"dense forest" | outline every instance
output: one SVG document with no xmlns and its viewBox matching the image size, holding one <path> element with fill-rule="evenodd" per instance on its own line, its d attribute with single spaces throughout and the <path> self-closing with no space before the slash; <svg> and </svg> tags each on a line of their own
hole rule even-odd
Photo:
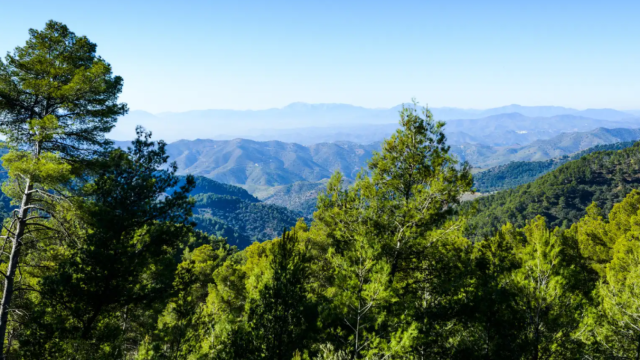
<svg viewBox="0 0 640 360">
<path fill-rule="evenodd" d="M 468 207 L 475 207 L 475 214 L 468 220 L 474 237 L 489 237 L 504 224 L 508 222 L 520 227 L 537 216 L 543 216 L 552 227 L 567 228 L 586 214 L 587 207 L 594 202 L 607 213 L 633 189 L 640 189 L 640 142 L 618 151 L 614 150 L 591 153 L 573 161 L 568 162 L 551 172 L 530 183 L 485 197 L 480 198 Z"/>
<path fill-rule="evenodd" d="M 258 202 L 248 202 L 236 197 L 225 195 L 218 195 L 214 193 L 207 193 L 194 196 L 195 204 L 195 214 L 194 219 L 199 225 L 195 228 L 211 234 L 225 237 L 230 244 L 235 245 L 239 248 L 244 248 L 254 241 L 270 240 L 278 236 L 284 228 L 289 228 L 295 225 L 298 218 L 303 216 L 301 214 L 280 206 Z M 235 235 L 228 234 L 226 229 L 233 229 Z M 225 224 L 221 229 L 220 224 Z"/>
<path fill-rule="evenodd" d="M 7 172 L 2 191 L 12 202 L 3 224 L 0 266 L 3 282 L 0 319 L 3 359 L 576 359 L 637 359 L 640 355 L 640 193 L 637 189 L 640 160 L 640 144 L 618 151 L 597 152 L 565 164 L 532 183 L 461 206 L 460 197 L 474 187 L 469 165 L 457 162 L 446 142 L 443 122 L 435 121 L 429 111 L 416 105 L 402 108 L 398 128 L 348 187 L 341 172 L 335 173 L 318 199 L 312 223 L 300 220 L 266 242 L 255 242 L 241 251 L 223 238 L 199 230 L 210 219 L 220 219 L 241 207 L 265 206 L 240 190 L 177 175 L 177 165 L 169 163 L 165 144 L 140 127 L 129 149 L 116 148 L 105 136 L 128 107 L 118 101 L 124 79 L 112 74 L 110 65 L 96 54 L 96 45 L 53 20 L 42 30 L 31 30 L 29 40 L 0 62 L 0 128 L 8 150 L 1 160 Z M 258 229 L 261 218 L 246 216 L 241 226 Z"/>
<path fill-rule="evenodd" d="M 491 168 L 474 175 L 474 186 L 476 191 L 483 193 L 492 192 L 509 189 L 531 182 L 541 176 L 555 169 L 566 162 L 578 159 L 593 152 L 612 150 L 620 150 L 631 146 L 635 143 L 631 141 L 602 145 L 598 145 L 579 152 L 570 156 L 566 155 L 559 158 L 542 161 L 517 161 Z"/>
</svg>

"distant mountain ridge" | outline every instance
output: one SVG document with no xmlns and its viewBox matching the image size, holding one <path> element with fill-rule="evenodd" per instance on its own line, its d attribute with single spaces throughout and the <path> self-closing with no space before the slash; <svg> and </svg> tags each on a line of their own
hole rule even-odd
<svg viewBox="0 0 640 360">
<path fill-rule="evenodd" d="M 233 140 L 184 140 L 168 144 L 167 151 L 172 161 L 176 161 L 181 174 L 192 174 L 206 177 L 225 183 L 245 186 L 279 186 L 292 184 L 298 182 L 317 182 L 328 178 L 336 171 L 341 171 L 347 179 L 354 179 L 357 173 L 366 166 L 374 151 L 380 150 L 381 142 L 364 145 L 348 142 L 324 143 L 305 146 L 299 144 L 274 141 L 261 142 L 243 139 Z M 594 146 L 640 139 L 640 129 L 613 129 L 599 128 L 591 131 L 583 132 L 564 133 L 546 140 L 538 140 L 524 146 L 499 147 L 468 143 L 460 145 L 451 145 L 451 152 L 463 161 L 469 161 L 473 166 L 485 168 L 508 163 L 512 161 L 540 161 L 573 154 Z"/>
<path fill-rule="evenodd" d="M 114 139 L 121 140 L 133 138 L 135 125 L 141 125 L 155 132 L 156 138 L 162 138 L 168 141 L 184 139 L 209 138 L 214 139 L 251 138 L 257 140 L 273 140 L 292 141 L 291 139 L 280 137 L 279 131 L 286 133 L 293 129 L 316 128 L 323 128 L 327 131 L 344 128 L 374 125 L 389 125 L 397 124 L 399 111 L 402 105 L 386 109 L 372 109 L 344 104 L 316 104 L 294 103 L 282 108 L 259 110 L 196 110 L 178 113 L 167 112 L 154 115 L 144 111 L 136 110 L 121 118 L 110 135 Z M 430 108 L 437 120 L 461 120 L 476 119 L 508 113 L 518 113 L 528 117 L 548 117 L 566 115 L 585 117 L 603 121 L 620 121 L 632 118 L 636 115 L 612 109 L 595 109 L 579 110 L 561 107 L 508 105 L 504 107 L 483 110 L 448 108 Z M 340 138 L 334 137 L 323 141 L 352 140 L 346 137 Z M 307 137 L 315 134 L 307 131 Z M 317 140 L 305 143 L 319 142 Z"/>
<path fill-rule="evenodd" d="M 373 151 L 379 149 L 379 145 L 361 145 L 347 142 L 335 143 L 323 143 L 307 146 L 276 141 L 260 142 L 242 139 L 225 141 L 208 140 L 180 141 L 167 145 L 167 151 L 172 161 L 176 161 L 182 174 L 191 174 L 203 176 L 222 182 L 231 184 L 272 186 L 285 185 L 300 181 L 318 181 L 330 177 L 337 169 L 352 179 L 371 156 Z"/>
<path fill-rule="evenodd" d="M 550 117 L 531 117 L 516 113 L 505 113 L 476 119 L 460 119 L 447 121 L 445 129 L 450 144 L 476 143 L 492 146 L 525 145 L 537 140 L 550 138 L 564 132 L 589 131 L 600 127 L 611 128 L 635 128 L 640 127 L 640 119 L 632 119 L 616 121 L 594 119 L 573 115 L 557 115 Z M 364 144 L 375 142 L 389 137 L 399 127 L 397 123 L 389 124 L 373 124 L 346 126 L 324 127 L 313 127 L 289 129 L 254 130 L 252 135 L 236 137 L 258 141 L 264 141 L 275 140 L 309 145 L 323 142 L 346 141 Z M 222 140 L 224 135 L 213 139 Z"/>
<path fill-rule="evenodd" d="M 462 160 L 470 162 L 474 166 L 483 168 L 497 166 L 513 161 L 540 161 L 555 158 L 566 155 L 570 155 L 595 146 L 620 142 L 640 140 L 640 129 L 613 129 L 599 128 L 588 132 L 580 132 L 564 133 L 547 140 L 537 140 L 525 146 L 517 147 L 493 147 L 484 145 L 474 144 L 452 145 L 450 150 Z"/>
</svg>

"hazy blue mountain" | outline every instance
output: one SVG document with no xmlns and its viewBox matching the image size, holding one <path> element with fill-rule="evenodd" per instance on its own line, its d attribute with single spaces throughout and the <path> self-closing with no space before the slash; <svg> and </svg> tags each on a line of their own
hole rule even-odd
<svg viewBox="0 0 640 360">
<path fill-rule="evenodd" d="M 633 117 L 636 115 L 612 109 L 587 109 L 585 110 L 576 112 L 571 114 L 573 115 L 580 116 L 597 119 L 616 121 L 621 120 L 625 120 Z"/>
<path fill-rule="evenodd" d="M 346 141 L 364 144 L 375 142 L 389 137 L 399 126 L 397 122 L 388 124 L 371 124 L 351 126 L 319 127 L 313 127 L 290 129 L 270 129 L 262 130 L 258 129 L 249 131 L 244 135 L 222 135 L 212 138 L 218 140 L 227 140 L 237 138 L 241 138 L 259 141 L 265 141 L 274 140 L 286 142 L 295 142 L 304 145 L 309 145 L 324 142 Z"/>
<path fill-rule="evenodd" d="M 558 115 L 550 117 L 531 117 L 516 113 L 505 113 L 476 119 L 462 119 L 448 120 L 445 129 L 450 144 L 461 144 L 468 143 L 495 146 L 526 145 L 536 140 L 547 139 L 565 132 L 588 131 L 601 127 L 612 128 L 635 128 L 640 126 L 640 119 L 630 119 L 619 121 L 600 120 L 573 115 Z M 276 140 L 287 142 L 294 142 L 306 145 L 322 142 L 330 142 L 342 140 L 360 143 L 369 143 L 387 138 L 399 127 L 397 123 L 390 124 L 373 124 L 344 127 L 330 127 L 326 128 L 318 127 L 292 129 L 252 130 L 252 135 L 238 137 L 259 141 Z"/>
<path fill-rule="evenodd" d="M 537 140 L 525 146 L 495 147 L 479 144 L 452 145 L 451 151 L 462 160 L 467 161 L 474 166 L 483 168 L 496 166 L 508 163 L 512 161 L 539 161 L 556 158 L 566 155 L 570 155 L 595 146 L 620 142 L 640 140 L 640 129 L 613 129 L 599 128 L 588 132 L 564 133 L 546 140 Z"/>
<path fill-rule="evenodd" d="M 256 140 L 268 140 L 295 141 L 307 144 L 325 141 L 348 140 L 364 142 L 387 134 L 398 121 L 398 115 L 401 105 L 386 109 L 372 109 L 344 104 L 316 104 L 294 103 L 282 108 L 259 110 L 198 110 L 176 113 L 151 114 L 147 112 L 136 110 L 121 118 L 110 136 L 117 140 L 132 139 L 135 135 L 135 125 L 141 125 L 154 132 L 155 138 L 170 141 L 201 138 L 217 139 L 248 138 Z M 633 117 L 633 115 L 609 109 L 593 109 L 581 111 L 562 107 L 510 105 L 505 107 L 483 110 L 447 108 L 431 108 L 436 119 L 442 120 L 479 119 L 502 114 L 518 113 L 531 118 L 547 118 L 564 115 L 594 118 L 598 120 L 620 120 Z M 369 128 L 363 136 L 357 128 Z M 460 131 L 475 135 L 470 131 L 450 129 L 450 131 Z M 372 125 L 383 125 L 373 130 Z M 300 136 L 301 140 L 291 139 L 295 136 Z M 612 127 L 603 124 L 597 126 Z M 583 128 L 576 131 L 587 131 Z M 314 135 L 319 137 L 313 140 Z M 321 131 L 317 128 L 326 129 Z"/>
<path fill-rule="evenodd" d="M 446 129 L 450 132 L 457 131 L 462 131 L 477 137 L 500 138 L 500 133 L 510 131 L 523 134 L 532 133 L 542 136 L 547 135 L 550 137 L 565 132 L 586 131 L 593 130 L 600 127 L 613 128 L 619 128 L 636 127 L 640 126 L 640 119 L 631 119 L 623 121 L 613 121 L 596 119 L 573 115 L 557 115 L 549 117 L 532 117 L 524 115 L 520 113 L 503 113 L 476 119 L 460 119 L 447 121 Z"/>
<path fill-rule="evenodd" d="M 517 113 L 531 117 L 550 117 L 560 115 L 572 114 L 578 110 L 574 109 L 556 106 L 523 106 L 515 104 L 484 110 L 477 114 L 478 115 L 472 118 L 478 118 L 507 113 Z M 466 117 L 459 117 L 460 119 L 464 119 Z"/>
</svg>

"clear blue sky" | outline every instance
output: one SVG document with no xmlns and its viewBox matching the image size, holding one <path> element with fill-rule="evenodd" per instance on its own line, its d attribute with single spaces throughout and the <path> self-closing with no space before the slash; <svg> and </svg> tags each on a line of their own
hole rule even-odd
<svg viewBox="0 0 640 360">
<path fill-rule="evenodd" d="M 372 107 L 389 107 L 414 98 L 435 107 L 445 106 L 486 108 L 514 103 L 525 105 L 559 105 L 580 108 L 610 107 L 624 110 L 640 108 L 640 1 L 374 1 L 313 1 L 65 1 L 0 0 L 0 54 L 24 43 L 29 27 L 42 28 L 49 18 L 64 22 L 78 34 L 86 35 L 98 45 L 98 51 L 126 81 L 122 98 L 133 108 L 156 112 L 216 108 L 239 109 L 263 109 L 300 101 L 313 103 L 336 102 Z"/>
</svg>

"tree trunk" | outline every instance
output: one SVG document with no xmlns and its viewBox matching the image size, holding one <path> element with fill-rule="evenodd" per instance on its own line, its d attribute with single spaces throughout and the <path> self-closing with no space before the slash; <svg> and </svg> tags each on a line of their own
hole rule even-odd
<svg viewBox="0 0 640 360">
<path fill-rule="evenodd" d="M 4 339 L 6 335 L 9 309 L 14 291 L 14 283 L 20 254 L 20 250 L 22 246 L 22 238 L 24 234 L 26 226 L 26 221 L 29 210 L 29 206 L 31 201 L 31 191 L 34 187 L 29 179 L 27 182 L 19 211 L 17 224 L 15 232 L 12 237 L 12 249 L 5 278 L 5 283 L 3 295 L 0 305 L 0 338 L 2 342 L 0 355 L 2 359 L 5 359 Z M 7 237 L 13 235 L 8 233 Z"/>
</svg>

